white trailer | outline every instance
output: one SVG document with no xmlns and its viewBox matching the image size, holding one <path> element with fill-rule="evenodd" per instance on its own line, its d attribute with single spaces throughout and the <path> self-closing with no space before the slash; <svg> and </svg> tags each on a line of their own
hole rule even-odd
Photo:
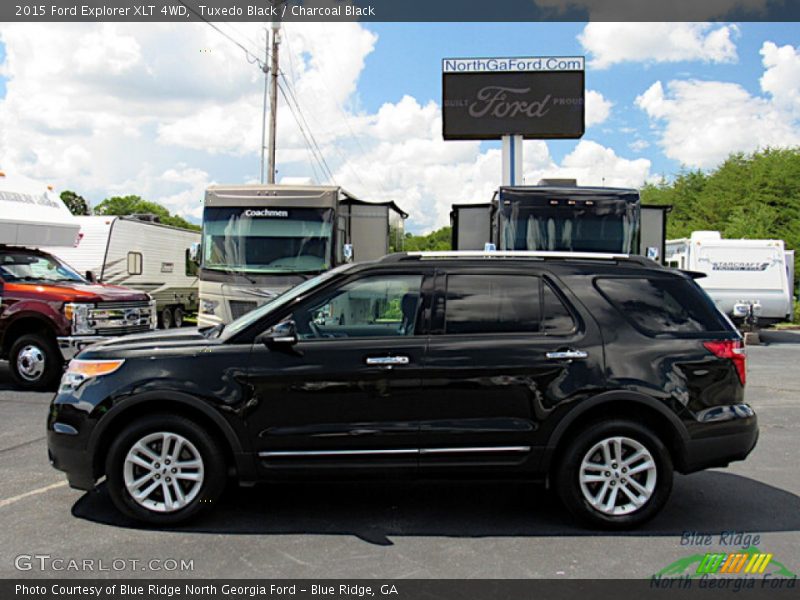
<svg viewBox="0 0 800 600">
<path fill-rule="evenodd" d="M 197 310 L 198 286 L 197 266 L 190 258 L 190 247 L 200 241 L 200 232 L 160 224 L 144 216 L 85 216 L 76 218 L 80 226 L 79 242 L 74 247 L 44 248 L 82 273 L 91 273 L 88 277 L 103 283 L 121 285 L 149 293 L 156 302 L 160 324 L 166 328 L 182 325 L 184 316 Z"/>
<path fill-rule="evenodd" d="M 696 231 L 688 238 L 668 240 L 666 244 L 666 266 L 703 273 L 707 275 L 697 280 L 724 313 L 736 319 L 740 319 L 746 316 L 751 305 L 760 323 L 767 324 L 791 319 L 793 293 L 783 240 L 722 239 L 720 233 L 715 231 Z"/>
<path fill-rule="evenodd" d="M 51 187 L 19 175 L 10 176 L 0 170 L 0 244 L 28 247 L 44 245 L 55 246 L 73 246 L 78 238 L 80 225 Z"/>
</svg>

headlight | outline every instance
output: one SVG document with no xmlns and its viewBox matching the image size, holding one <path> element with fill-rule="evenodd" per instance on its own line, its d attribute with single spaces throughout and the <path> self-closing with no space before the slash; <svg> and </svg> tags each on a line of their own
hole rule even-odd
<svg viewBox="0 0 800 600">
<path fill-rule="evenodd" d="M 67 369 L 62 378 L 59 391 L 64 392 L 74 391 L 88 379 L 99 377 L 113 373 L 121 367 L 124 362 L 124 359 L 114 360 L 76 360 L 74 359 L 70 361 Z"/>
<path fill-rule="evenodd" d="M 90 335 L 95 334 L 95 329 L 90 326 L 89 315 L 89 311 L 93 308 L 93 304 L 79 303 L 68 303 L 64 305 L 63 311 L 65 316 L 71 323 L 72 335 Z"/>
<path fill-rule="evenodd" d="M 219 302 L 214 300 L 201 299 L 201 312 L 207 314 L 214 315 L 217 307 L 219 306 Z"/>
</svg>

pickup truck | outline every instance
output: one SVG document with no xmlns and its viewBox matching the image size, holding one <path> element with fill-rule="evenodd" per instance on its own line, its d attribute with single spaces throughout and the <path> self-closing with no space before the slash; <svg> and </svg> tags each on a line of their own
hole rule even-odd
<svg viewBox="0 0 800 600">
<path fill-rule="evenodd" d="M 86 346 L 118 336 L 154 330 L 158 321 L 155 303 L 148 294 L 118 286 L 95 283 L 90 272 L 84 277 L 53 255 L 40 250 L 0 244 L 0 359 L 8 360 L 12 377 L 19 388 L 41 390 L 52 389 L 61 377 L 65 363 Z"/>
</svg>

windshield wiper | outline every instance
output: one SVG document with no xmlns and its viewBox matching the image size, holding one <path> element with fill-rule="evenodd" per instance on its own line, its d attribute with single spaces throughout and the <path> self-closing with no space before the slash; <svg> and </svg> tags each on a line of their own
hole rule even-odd
<svg viewBox="0 0 800 600">
<path fill-rule="evenodd" d="M 243 277 L 249 282 L 255 285 L 256 280 L 248 275 L 243 271 L 241 270 L 225 269 L 225 272 L 229 274 L 238 275 Z"/>
</svg>

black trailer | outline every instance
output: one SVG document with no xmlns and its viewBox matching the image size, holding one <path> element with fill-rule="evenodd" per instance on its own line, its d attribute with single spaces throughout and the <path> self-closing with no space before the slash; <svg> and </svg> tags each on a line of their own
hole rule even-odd
<svg viewBox="0 0 800 600">
<path fill-rule="evenodd" d="M 666 231 L 666 216 L 669 206 L 642 206 L 638 190 L 621 188 L 584 187 L 565 185 L 510 186 L 500 188 L 488 204 L 454 204 L 451 214 L 453 250 L 483 250 L 489 245 L 501 250 L 596 252 L 641 254 L 659 261 L 663 260 Z"/>
</svg>

